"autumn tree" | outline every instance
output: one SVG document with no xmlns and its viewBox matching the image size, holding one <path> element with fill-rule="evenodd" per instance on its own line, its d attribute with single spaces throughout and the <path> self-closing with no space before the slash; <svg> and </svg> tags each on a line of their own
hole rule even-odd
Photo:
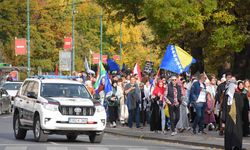
<svg viewBox="0 0 250 150">
<path fill-rule="evenodd" d="M 165 48 L 167 44 L 172 43 L 179 45 L 186 50 L 191 52 L 194 57 L 198 59 L 198 65 L 205 62 L 205 71 L 215 73 L 221 64 L 227 61 L 233 62 L 235 54 L 241 51 L 245 48 L 245 45 L 249 43 L 249 9 L 250 5 L 248 0 L 233 0 L 229 1 L 225 0 L 220 1 L 212 0 L 195 1 L 195 0 L 188 1 L 184 0 L 154 0 L 134 1 L 126 1 L 109 0 L 109 2 L 97 1 L 109 11 L 115 12 L 114 19 L 118 14 L 122 14 L 131 19 L 132 17 L 132 22 L 136 23 L 141 22 L 136 19 L 138 15 L 142 18 L 145 18 L 141 21 L 146 21 L 157 38 L 153 44 L 160 45 L 163 53 L 165 52 Z M 198 66 L 199 70 L 203 71 L 204 67 Z"/>
</svg>

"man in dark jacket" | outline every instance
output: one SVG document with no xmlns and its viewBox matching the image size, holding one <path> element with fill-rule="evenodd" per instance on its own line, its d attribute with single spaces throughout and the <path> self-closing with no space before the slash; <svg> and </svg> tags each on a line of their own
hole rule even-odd
<svg viewBox="0 0 250 150">
<path fill-rule="evenodd" d="M 176 76 L 172 76 L 171 78 L 171 82 L 167 86 L 165 94 L 166 94 L 167 98 L 166 102 L 167 102 L 169 109 L 170 117 L 171 129 L 172 131 L 171 136 L 173 136 L 177 134 L 176 128 L 177 122 L 178 124 L 180 114 L 180 110 L 179 108 L 181 100 L 181 87 L 177 84 L 177 80 Z"/>
<path fill-rule="evenodd" d="M 131 129 L 133 125 L 134 116 L 135 117 L 136 123 L 136 127 L 139 128 L 140 128 L 140 110 L 139 106 L 140 102 L 140 90 L 138 85 L 134 76 L 133 75 L 130 79 L 130 83 L 126 84 L 125 88 L 125 92 L 127 100 L 127 104 L 129 112 L 128 123 L 128 125 Z"/>
<path fill-rule="evenodd" d="M 197 125 L 199 125 L 199 129 L 198 132 L 201 133 L 206 134 L 203 129 L 204 127 L 204 114 L 206 106 L 206 87 L 205 82 L 206 78 L 205 74 L 200 74 L 199 79 L 198 81 L 194 82 L 191 88 L 190 95 L 190 101 L 191 103 L 194 107 L 196 111 L 196 114 L 195 119 L 193 123 L 193 133 L 196 134 L 196 129 Z"/>
</svg>

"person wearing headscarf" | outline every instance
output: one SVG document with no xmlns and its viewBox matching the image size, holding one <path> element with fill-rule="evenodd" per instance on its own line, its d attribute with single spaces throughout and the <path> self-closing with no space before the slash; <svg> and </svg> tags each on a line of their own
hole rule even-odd
<svg viewBox="0 0 250 150">
<path fill-rule="evenodd" d="M 250 117 L 250 83 L 248 79 L 244 80 L 244 89 L 243 93 L 247 95 L 248 103 L 246 100 L 244 106 L 245 107 L 244 110 L 245 112 L 246 110 L 245 114 L 248 114 L 248 118 L 245 116 L 246 121 L 245 126 L 246 129 L 250 124 L 249 125 Z M 246 133 L 250 134 L 249 127 L 246 131 Z M 247 134 L 244 136 L 248 136 Z"/>
<path fill-rule="evenodd" d="M 241 150 L 242 148 L 242 121 L 242 113 L 244 105 L 243 97 L 242 95 L 240 85 L 241 87 L 241 83 L 238 84 L 238 87 L 236 81 L 233 77 L 232 80 L 231 78 L 226 86 L 225 96 L 223 101 L 222 102 L 222 121 L 225 125 L 224 142 L 224 149 L 227 150 Z"/>
<path fill-rule="evenodd" d="M 249 104 L 247 96 L 247 93 L 244 87 L 244 85 L 243 81 L 239 81 L 238 83 L 238 87 L 237 90 L 240 94 L 243 99 L 244 106 L 243 109 L 242 114 L 243 124 L 242 129 L 244 138 L 245 137 L 247 137 L 249 133 L 249 120 L 248 116 Z"/>
<path fill-rule="evenodd" d="M 211 75 L 213 76 L 209 76 L 209 81 L 206 86 L 207 86 L 207 96 L 206 94 L 207 99 L 205 111 L 204 122 L 205 124 L 208 128 L 208 130 L 212 130 L 215 129 L 216 121 L 215 116 L 215 112 L 218 113 L 217 109 L 216 111 L 215 108 L 215 102 L 216 88 L 217 88 L 216 84 L 216 80 L 215 76 Z"/>
<path fill-rule="evenodd" d="M 224 126 L 225 126 L 222 121 L 221 118 L 223 117 L 221 116 L 222 110 L 222 104 L 225 96 L 226 86 L 229 82 L 229 79 L 230 81 L 232 77 L 232 73 L 231 72 L 227 72 L 223 78 L 222 77 L 221 82 L 218 86 L 216 92 L 215 99 L 215 103 L 217 111 L 217 121 L 218 125 L 217 129 L 219 130 L 219 135 L 221 135 L 221 137 L 224 133 Z"/>
<path fill-rule="evenodd" d="M 186 82 L 184 79 L 182 82 L 181 88 L 182 94 L 180 108 L 180 118 L 176 126 L 177 130 L 178 128 L 180 132 L 182 132 L 186 129 L 188 130 L 190 129 L 190 125 L 188 117 L 188 110 L 187 106 L 188 102 Z"/>
<path fill-rule="evenodd" d="M 107 95 L 108 107 L 109 119 L 110 123 L 110 127 L 114 127 L 115 129 L 116 125 L 116 121 L 118 118 L 118 103 L 117 88 L 117 83 L 118 82 L 114 81 L 112 83 L 112 95 L 108 96 Z"/>
<path fill-rule="evenodd" d="M 124 95 L 124 91 L 122 79 L 120 78 L 117 83 L 117 90 L 116 94 L 118 98 L 118 100 L 120 104 L 120 109 L 119 116 L 122 127 L 123 125 L 124 127 L 125 123 L 127 123 L 128 119 L 128 107 L 127 107 Z"/>
<path fill-rule="evenodd" d="M 152 111 L 150 123 L 150 130 L 153 131 L 157 131 L 161 129 L 161 121 L 160 112 L 160 108 L 159 103 L 163 101 L 163 98 L 165 90 L 163 83 L 161 80 L 159 80 L 156 85 L 154 89 L 152 94 L 152 98 L 151 111 Z"/>
</svg>

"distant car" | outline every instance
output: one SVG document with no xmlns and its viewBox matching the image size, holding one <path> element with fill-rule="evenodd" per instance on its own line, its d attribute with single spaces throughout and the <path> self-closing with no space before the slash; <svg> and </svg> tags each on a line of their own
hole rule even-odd
<svg viewBox="0 0 250 150">
<path fill-rule="evenodd" d="M 5 89 L 6 89 L 7 92 L 10 97 L 11 103 L 11 109 L 12 111 L 14 101 L 14 97 L 15 97 L 22 84 L 22 82 L 18 81 L 8 81 L 4 83 L 0 86 L 1 87 Z"/>
<path fill-rule="evenodd" d="M 3 87 L 5 90 L 6 88 L 6 90 L 11 97 L 12 99 L 13 101 L 13 99 L 16 95 L 22 84 L 22 82 L 14 81 L 8 81 L 4 83 L 0 86 Z"/>
<path fill-rule="evenodd" d="M 5 89 L 1 88 L 0 89 L 0 114 L 5 113 L 10 113 L 11 111 L 11 102 L 10 97 Z"/>
</svg>

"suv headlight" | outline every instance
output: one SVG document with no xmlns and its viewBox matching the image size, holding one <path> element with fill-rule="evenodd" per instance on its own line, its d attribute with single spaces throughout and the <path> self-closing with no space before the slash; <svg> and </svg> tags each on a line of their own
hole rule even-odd
<svg viewBox="0 0 250 150">
<path fill-rule="evenodd" d="M 58 111 L 59 109 L 59 103 L 57 102 L 49 102 L 47 103 L 43 103 L 43 107 L 48 110 L 53 111 Z"/>
<path fill-rule="evenodd" d="M 103 112 L 105 112 L 105 108 L 101 105 L 97 105 L 99 106 L 95 106 L 96 110 L 98 113 Z"/>
</svg>

